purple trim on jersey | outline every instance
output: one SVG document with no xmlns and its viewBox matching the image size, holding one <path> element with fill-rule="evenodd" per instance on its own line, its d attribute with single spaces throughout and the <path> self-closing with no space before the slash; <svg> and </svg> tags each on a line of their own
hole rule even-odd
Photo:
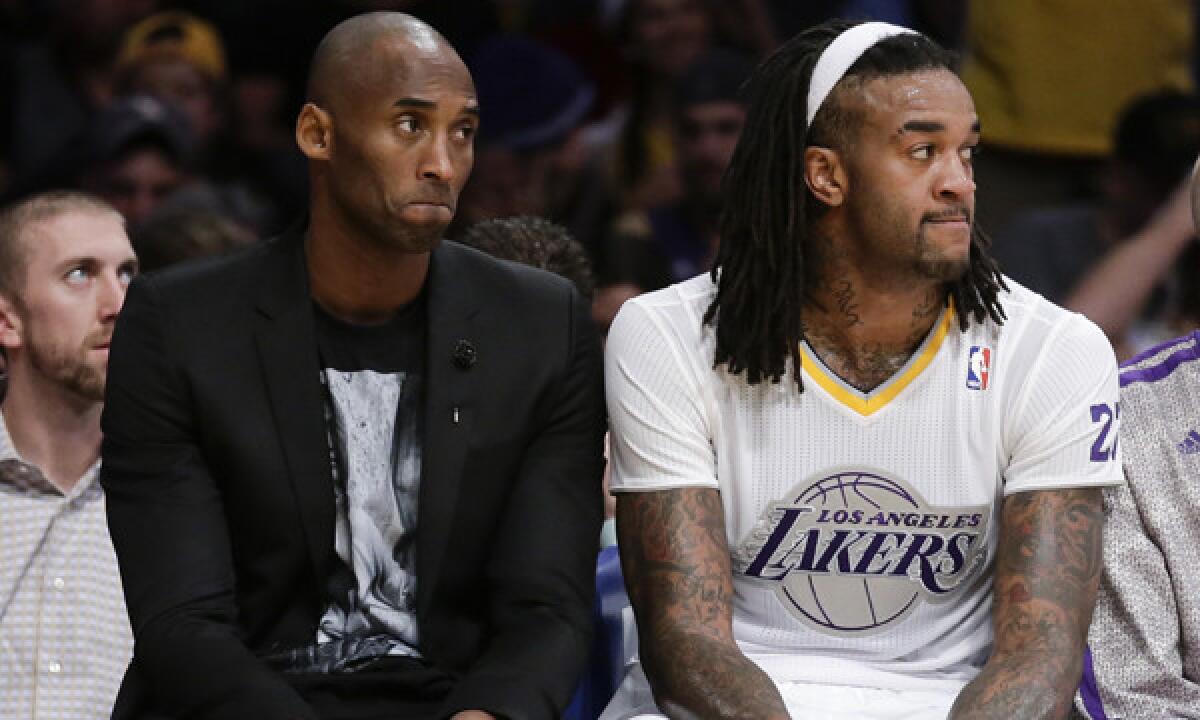
<svg viewBox="0 0 1200 720">
<path fill-rule="evenodd" d="M 1122 365 L 1123 370 L 1120 374 L 1120 384 L 1122 388 L 1135 382 L 1155 382 L 1169 375 L 1183 362 L 1200 360 L 1200 331 L 1196 331 L 1191 334 L 1171 340 L 1142 352 Z M 1135 368 L 1131 366 L 1173 346 L 1188 341 L 1192 341 L 1191 347 L 1184 347 L 1169 355 L 1155 365 L 1143 368 Z"/>
<path fill-rule="evenodd" d="M 1084 668 L 1079 690 L 1083 704 L 1091 720 L 1108 720 L 1097 687 L 1090 647 L 1085 647 Z"/>
</svg>

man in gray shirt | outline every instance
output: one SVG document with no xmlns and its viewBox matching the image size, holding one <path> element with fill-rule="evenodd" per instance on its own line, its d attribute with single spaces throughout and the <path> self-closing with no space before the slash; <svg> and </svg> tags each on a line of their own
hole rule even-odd
<svg viewBox="0 0 1200 720">
<path fill-rule="evenodd" d="M 1105 498 L 1104 565 L 1100 591 L 1089 635 L 1090 654 L 1075 707 L 1088 718 L 1200 718 L 1200 392 L 1200 330 L 1145 351 L 1124 365 L 1120 376 L 1123 456 L 1127 485 L 1107 491 Z M 1192 176 L 1193 216 L 1198 205 L 1200 186 Z"/>
</svg>

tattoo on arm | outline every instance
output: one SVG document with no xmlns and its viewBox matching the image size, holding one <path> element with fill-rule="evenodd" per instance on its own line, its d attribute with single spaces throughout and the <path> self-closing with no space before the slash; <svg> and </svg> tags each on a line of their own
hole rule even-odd
<svg viewBox="0 0 1200 720">
<path fill-rule="evenodd" d="M 1100 577 L 1102 558 L 1101 536 L 1103 521 L 1101 495 L 1098 489 L 1019 492 L 1004 500 L 994 586 L 993 623 L 995 638 L 992 656 L 982 671 L 960 694 L 950 715 L 954 720 L 993 718 L 1066 718 L 1082 671 L 1082 656 Z"/>
<path fill-rule="evenodd" d="M 638 624 L 640 655 L 659 707 L 671 718 L 741 718 L 757 720 L 789 717 L 779 694 L 769 677 L 741 653 L 732 636 L 732 574 L 720 494 L 713 489 L 679 489 L 619 495 L 617 503 L 617 521 L 624 576 Z"/>
</svg>

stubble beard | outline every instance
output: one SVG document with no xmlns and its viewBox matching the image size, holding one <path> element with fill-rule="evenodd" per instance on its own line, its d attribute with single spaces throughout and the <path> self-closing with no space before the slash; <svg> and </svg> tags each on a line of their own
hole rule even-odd
<svg viewBox="0 0 1200 720">
<path fill-rule="evenodd" d="M 27 344 L 31 368 L 68 392 L 90 402 L 101 403 L 104 398 L 106 374 L 106 364 L 98 366 L 88 360 L 88 355 L 96 342 L 100 342 L 99 332 L 90 335 L 75 349 L 57 347 L 42 343 L 34 336 L 30 336 Z"/>
<path fill-rule="evenodd" d="M 441 240 L 446 230 L 446 226 L 430 226 L 426 227 L 410 225 L 398 225 L 390 229 L 383 242 L 390 248 L 408 253 L 421 253 L 430 252 Z"/>
<path fill-rule="evenodd" d="M 965 255 L 955 257 L 949 256 L 928 240 L 924 231 L 924 222 L 916 233 L 915 248 L 916 252 L 912 267 L 914 273 L 917 277 L 938 282 L 952 283 L 962 279 L 970 268 L 970 248 Z"/>
</svg>

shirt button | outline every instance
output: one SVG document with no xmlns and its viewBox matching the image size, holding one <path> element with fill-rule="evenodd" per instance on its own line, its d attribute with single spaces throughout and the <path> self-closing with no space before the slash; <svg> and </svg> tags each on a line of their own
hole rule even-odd
<svg viewBox="0 0 1200 720">
<path fill-rule="evenodd" d="M 61 664 L 57 661 L 50 661 L 47 665 L 47 669 L 49 673 L 54 674 L 61 672 L 62 668 Z"/>
<path fill-rule="evenodd" d="M 60 577 L 55 577 L 52 581 L 52 585 L 55 589 L 60 590 L 64 589 L 66 584 L 64 578 Z"/>
</svg>

